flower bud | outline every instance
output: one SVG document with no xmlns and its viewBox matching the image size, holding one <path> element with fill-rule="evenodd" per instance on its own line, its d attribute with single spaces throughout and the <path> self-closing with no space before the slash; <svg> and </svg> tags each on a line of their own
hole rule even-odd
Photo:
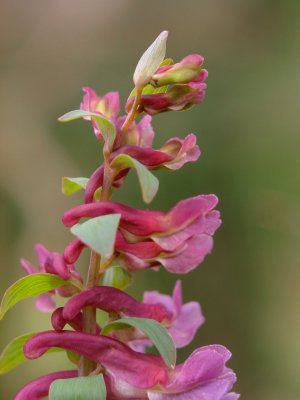
<svg viewBox="0 0 300 400">
<path fill-rule="evenodd" d="M 197 54 L 191 54 L 184 58 L 178 63 L 171 65 L 164 66 L 158 69 L 152 77 L 151 84 L 155 87 L 160 87 L 165 85 L 174 84 L 180 84 L 192 82 L 197 81 L 202 71 L 201 67 L 203 63 L 204 59 L 201 55 Z"/>
<path fill-rule="evenodd" d="M 160 65 L 164 59 L 166 51 L 166 43 L 168 35 L 168 31 L 163 31 L 150 46 L 145 52 L 140 59 L 137 65 L 133 76 L 133 80 L 136 88 L 142 89 L 145 85 L 149 83 L 153 75 Z"/>
</svg>

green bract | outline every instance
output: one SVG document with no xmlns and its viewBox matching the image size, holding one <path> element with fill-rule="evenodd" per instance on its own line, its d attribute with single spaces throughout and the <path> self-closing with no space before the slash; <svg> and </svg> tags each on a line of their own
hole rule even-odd
<svg viewBox="0 0 300 400">
<path fill-rule="evenodd" d="M 91 376 L 74 378 L 66 379 L 60 379 L 53 382 L 50 387 L 49 396 L 49 400 L 106 400 L 106 388 L 104 380 L 102 375 L 97 375 L 95 376 Z"/>
<path fill-rule="evenodd" d="M 137 173 L 140 185 L 143 199 L 146 203 L 150 203 L 153 199 L 158 191 L 159 183 L 158 179 L 142 164 L 138 161 L 128 155 L 124 154 L 120 154 L 114 158 L 110 166 L 116 170 L 116 174 L 121 170 L 128 168 L 134 168 Z"/>
<path fill-rule="evenodd" d="M 62 190 L 63 194 L 67 195 L 71 195 L 83 189 L 85 189 L 87 184 L 89 180 L 89 178 L 81 177 L 73 177 L 75 178 L 67 177 L 63 177 L 62 180 Z"/>
<path fill-rule="evenodd" d="M 110 214 L 94 218 L 93 218 L 83 223 L 74 225 L 71 229 L 71 232 L 83 242 L 97 253 L 101 255 L 103 261 L 109 259 L 113 255 L 116 236 L 117 231 L 121 215 L 119 214 Z"/>
<path fill-rule="evenodd" d="M 140 330 L 144 332 L 149 338 L 153 343 L 161 355 L 168 367 L 174 367 L 176 363 L 176 349 L 172 339 L 165 328 L 153 319 L 140 318 L 132 317 L 126 317 L 110 323 L 103 327 L 101 334 L 106 335 L 112 331 L 121 329 L 125 329 L 131 326 Z"/>
</svg>

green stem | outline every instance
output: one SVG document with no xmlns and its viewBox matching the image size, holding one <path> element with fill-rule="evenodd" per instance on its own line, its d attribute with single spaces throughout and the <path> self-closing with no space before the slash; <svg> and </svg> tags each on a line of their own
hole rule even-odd
<svg viewBox="0 0 300 400">
<path fill-rule="evenodd" d="M 113 258 L 104 264 L 102 266 L 100 257 L 96 252 L 92 251 L 91 252 L 88 274 L 86 284 L 86 288 L 91 288 L 98 285 L 105 270 L 109 265 L 113 259 Z M 107 201 L 111 198 L 112 187 L 114 176 L 109 164 L 109 158 L 110 154 L 107 154 L 105 147 L 104 149 L 104 175 L 100 201 Z M 96 332 L 96 308 L 92 306 L 84 307 L 83 314 L 83 332 L 95 334 Z M 137 89 L 137 91 L 133 105 L 121 129 L 120 142 L 122 135 L 124 135 L 134 120 L 136 115 L 142 93 L 142 89 Z M 93 361 L 85 357 L 81 357 L 79 368 L 79 376 L 87 376 L 89 375 L 98 369 L 101 370 L 101 366 L 97 366 Z"/>
</svg>

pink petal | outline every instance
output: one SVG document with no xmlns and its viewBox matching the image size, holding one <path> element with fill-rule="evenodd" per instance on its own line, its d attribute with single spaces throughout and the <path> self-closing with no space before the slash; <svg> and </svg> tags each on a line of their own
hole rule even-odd
<svg viewBox="0 0 300 400">
<path fill-rule="evenodd" d="M 22 267 L 28 275 L 34 274 L 38 272 L 36 268 L 29 262 L 26 260 L 22 258 L 20 259 L 20 263 Z"/>
<path fill-rule="evenodd" d="M 199 157 L 201 153 L 199 148 L 196 144 L 196 136 L 193 134 L 188 134 L 183 140 L 179 138 L 174 138 L 169 140 L 160 150 L 167 153 L 173 155 L 172 160 L 166 163 L 165 162 L 165 166 L 170 169 L 175 170 L 181 168 L 186 162 L 196 161 Z"/>
<path fill-rule="evenodd" d="M 213 245 L 213 239 L 207 235 L 203 234 L 201 235 L 195 236 L 187 240 L 185 247 L 180 253 L 174 256 L 164 257 L 158 257 L 157 260 L 169 271 L 175 273 L 187 273 L 195 268 L 204 260 L 205 256 L 211 252 Z"/>
<path fill-rule="evenodd" d="M 204 322 L 204 317 L 203 317 L 199 303 L 195 302 L 188 302 L 182 306 L 181 311 L 173 323 L 168 330 L 169 333 L 172 337 L 175 344 L 176 348 L 181 348 L 189 344 L 193 339 L 198 329 Z"/>
<path fill-rule="evenodd" d="M 27 358 L 34 359 L 39 357 L 52 347 L 59 347 L 76 352 L 84 356 L 89 358 L 93 361 L 101 364 L 110 371 L 128 383 L 138 388 L 151 388 L 157 385 L 164 385 L 167 381 L 167 374 L 166 367 L 162 360 L 159 356 L 139 353 L 135 352 L 122 343 L 114 339 L 107 337 L 78 332 L 63 331 L 61 332 L 45 331 L 34 336 L 25 343 L 24 352 Z"/>
<path fill-rule="evenodd" d="M 172 373 L 170 382 L 165 387 L 165 391 L 174 392 L 178 392 L 178 393 L 192 389 L 200 384 L 202 384 L 219 377 L 224 372 L 225 364 L 231 356 L 231 354 L 225 347 L 218 345 L 211 345 L 199 348 L 193 352 L 183 364 L 177 366 Z M 232 383 L 232 378 L 230 377 L 229 381 Z"/>
<path fill-rule="evenodd" d="M 42 293 L 44 294 L 39 295 L 35 303 L 37 308 L 41 311 L 44 312 L 51 312 L 55 309 L 56 305 L 56 304 L 51 295 L 47 293 Z"/>
<path fill-rule="evenodd" d="M 66 379 L 70 378 L 77 377 L 79 371 L 75 370 L 71 370 L 69 371 L 60 371 L 39 377 L 24 386 L 16 395 L 15 400 L 38 400 L 42 399 L 48 395 L 49 389 L 52 382 L 58 379 Z"/>
</svg>

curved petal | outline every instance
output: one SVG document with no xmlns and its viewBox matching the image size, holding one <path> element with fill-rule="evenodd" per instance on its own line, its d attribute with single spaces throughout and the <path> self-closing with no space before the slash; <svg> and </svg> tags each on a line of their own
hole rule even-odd
<svg viewBox="0 0 300 400">
<path fill-rule="evenodd" d="M 102 365 L 121 379 L 138 388 L 146 389 L 151 388 L 157 385 L 164 385 L 167 381 L 167 371 L 162 359 L 158 356 L 134 352 L 126 345 L 114 339 L 103 336 L 98 336 L 86 333 L 66 331 L 59 332 L 45 331 L 34 336 L 25 343 L 24 352 L 27 358 L 32 359 L 38 358 L 46 352 L 49 348 L 58 347 L 76 352 Z"/>
<path fill-rule="evenodd" d="M 89 289 L 87 289 L 74 296 L 64 305 L 63 316 L 66 320 L 73 320 L 80 311 L 85 307 L 91 305 L 106 311 L 120 313 L 129 316 L 155 319 L 159 322 L 164 320 L 170 318 L 170 315 L 164 306 L 157 304 L 144 304 L 139 302 L 124 292 L 115 288 L 106 286 L 100 286 Z"/>
<path fill-rule="evenodd" d="M 49 389 L 52 382 L 58 379 L 66 379 L 76 377 L 78 376 L 78 370 L 71 370 L 69 371 L 60 371 L 39 377 L 24 386 L 16 395 L 15 400 L 38 400 L 42 399 L 48 395 Z"/>
</svg>

